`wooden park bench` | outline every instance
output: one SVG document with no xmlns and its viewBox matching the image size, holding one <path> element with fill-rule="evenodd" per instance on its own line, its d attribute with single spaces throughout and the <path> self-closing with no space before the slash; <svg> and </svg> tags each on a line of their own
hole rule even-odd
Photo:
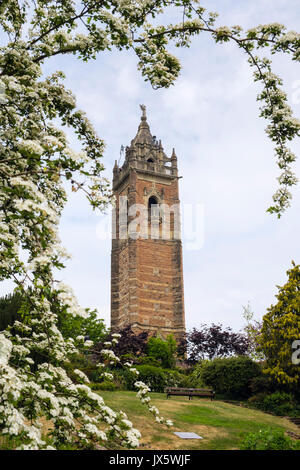
<svg viewBox="0 0 300 470">
<path fill-rule="evenodd" d="M 170 388 L 166 388 L 167 398 L 172 395 L 181 396 L 189 396 L 189 400 L 191 400 L 193 396 L 195 396 L 210 397 L 212 401 L 215 397 L 215 392 L 211 389 L 186 388 L 168 387 Z"/>
</svg>

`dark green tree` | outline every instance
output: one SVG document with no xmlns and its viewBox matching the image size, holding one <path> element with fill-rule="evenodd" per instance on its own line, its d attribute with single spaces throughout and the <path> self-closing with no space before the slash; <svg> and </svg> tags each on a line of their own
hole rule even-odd
<svg viewBox="0 0 300 470">
<path fill-rule="evenodd" d="M 13 323 L 17 320 L 21 321 L 22 314 L 20 310 L 22 302 L 22 296 L 18 293 L 12 293 L 0 298 L 0 331 L 5 330 L 9 326 L 13 325 Z"/>
</svg>

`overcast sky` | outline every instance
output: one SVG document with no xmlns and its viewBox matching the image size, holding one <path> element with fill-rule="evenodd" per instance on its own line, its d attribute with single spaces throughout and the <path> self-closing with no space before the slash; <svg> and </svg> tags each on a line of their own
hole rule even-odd
<svg viewBox="0 0 300 470">
<path fill-rule="evenodd" d="M 266 122 L 260 118 L 256 97 L 259 87 L 253 80 L 246 57 L 233 45 L 216 45 L 204 32 L 201 37 L 193 40 L 192 48 L 178 51 L 183 67 L 180 78 L 171 89 L 155 91 L 141 77 L 136 67 L 137 60 L 131 52 L 117 52 L 101 54 L 96 60 L 86 64 L 72 57 L 53 58 L 45 71 L 63 70 L 67 76 L 66 84 L 76 94 L 78 106 L 86 112 L 99 134 L 107 142 L 103 161 L 106 168 L 105 175 L 111 178 L 114 160 L 119 158 L 121 145 L 127 146 L 136 133 L 140 118 L 140 103 L 146 104 L 151 132 L 161 140 L 165 151 L 170 157 L 173 146 L 177 153 L 180 178 L 180 198 L 182 204 L 202 205 L 203 211 L 203 242 L 201 248 L 190 250 L 187 240 L 183 240 L 183 257 L 186 323 L 188 329 L 204 323 L 219 322 L 236 330 L 243 326 L 242 307 L 249 301 L 256 317 L 261 318 L 269 305 L 275 302 L 276 286 L 286 282 L 286 271 L 291 265 L 291 259 L 300 264 L 299 236 L 300 232 L 300 184 L 293 192 L 292 206 L 280 220 L 266 212 L 277 186 L 278 173 L 272 146 L 265 133 Z M 96 307 L 109 326 L 110 310 L 110 240 L 99 237 L 101 223 L 105 218 L 93 213 L 82 194 L 71 194 L 62 218 L 60 232 L 63 243 L 74 256 L 59 277 L 72 286 L 83 306 Z M 212 11 L 219 11 L 218 25 L 240 25 L 246 28 L 263 23 L 278 22 L 285 24 L 290 29 L 299 31 L 300 9 L 299 0 L 210 0 L 202 3 Z M 300 93 L 300 76 L 299 63 L 293 63 L 288 56 L 274 59 L 274 71 L 283 77 L 285 90 L 289 95 L 296 117 L 300 118 Z M 291 145 L 296 154 L 300 154 L 299 140 Z M 299 160 L 294 169 L 300 178 L 300 165 Z"/>
</svg>

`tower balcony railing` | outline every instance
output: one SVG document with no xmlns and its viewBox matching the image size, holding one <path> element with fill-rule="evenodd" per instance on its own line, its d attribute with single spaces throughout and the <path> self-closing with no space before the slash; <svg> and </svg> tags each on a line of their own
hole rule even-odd
<svg viewBox="0 0 300 470">
<path fill-rule="evenodd" d="M 133 166 L 138 169 L 155 172 L 156 173 L 164 174 L 169 175 L 176 175 L 176 169 L 171 167 L 167 167 L 162 163 L 140 161 L 138 160 L 133 162 Z"/>
<path fill-rule="evenodd" d="M 162 175 L 177 176 L 177 167 L 168 167 L 161 163 L 150 162 L 137 160 L 130 160 L 132 161 L 126 160 L 122 167 L 118 172 L 114 174 L 114 181 L 116 182 L 122 179 L 127 172 L 130 166 L 137 169 L 141 170 L 148 171 Z"/>
</svg>

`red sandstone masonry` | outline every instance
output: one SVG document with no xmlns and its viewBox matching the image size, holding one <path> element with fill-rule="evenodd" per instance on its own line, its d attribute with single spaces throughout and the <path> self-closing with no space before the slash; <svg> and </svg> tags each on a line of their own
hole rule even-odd
<svg viewBox="0 0 300 470">
<path fill-rule="evenodd" d="M 137 332 L 148 330 L 151 334 L 158 333 L 164 337 L 171 332 L 178 338 L 184 333 L 185 329 L 182 260 L 182 248 L 180 240 L 146 239 L 119 239 L 119 207 L 118 200 L 120 196 L 128 196 L 129 207 L 133 204 L 147 204 L 150 197 L 155 197 L 159 203 L 171 205 L 179 203 L 178 189 L 177 160 L 174 151 L 170 160 L 166 157 L 160 144 L 152 142 L 153 138 L 147 128 L 148 124 L 142 119 L 138 134 L 127 151 L 125 163 L 120 170 L 115 164 L 114 173 L 114 191 L 117 201 L 116 207 L 117 239 L 112 239 L 111 272 L 111 326 L 114 331 L 120 330 L 130 323 Z M 164 165 L 166 161 L 171 161 L 172 165 L 169 175 Z M 149 155 L 154 162 L 146 162 Z M 174 227 L 170 226 L 173 234 Z"/>
</svg>

